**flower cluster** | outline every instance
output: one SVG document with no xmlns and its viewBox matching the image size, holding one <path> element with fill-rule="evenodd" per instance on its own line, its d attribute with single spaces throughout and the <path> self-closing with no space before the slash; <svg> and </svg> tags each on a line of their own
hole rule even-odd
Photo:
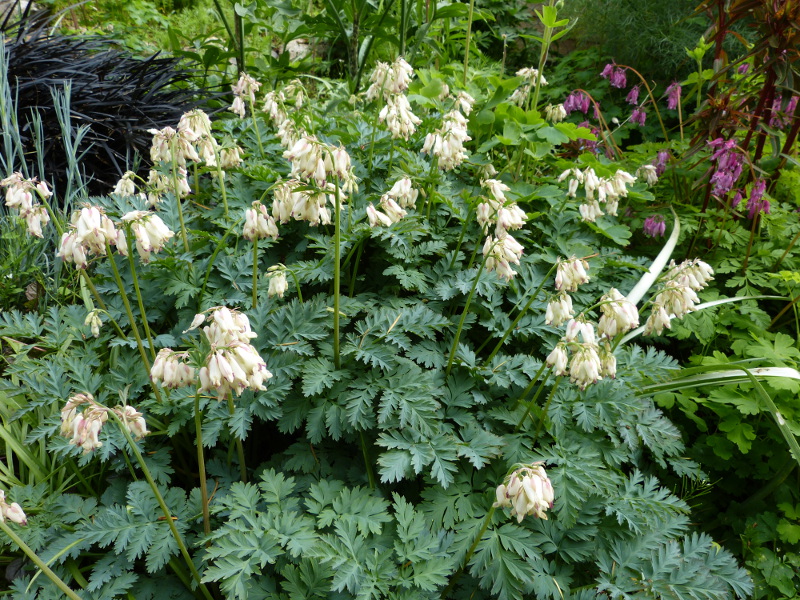
<svg viewBox="0 0 800 600">
<path fill-rule="evenodd" d="M 636 172 L 636 178 L 638 179 L 643 178 L 649 187 L 653 187 L 658 181 L 658 176 L 659 176 L 657 167 L 653 164 L 647 164 L 639 167 Z"/>
<path fill-rule="evenodd" d="M 637 178 L 622 170 L 617 170 L 614 176 L 599 178 L 591 167 L 582 172 L 576 168 L 566 170 L 559 177 L 557 181 L 561 182 L 571 176 L 568 186 L 567 196 L 575 198 L 579 186 L 583 184 L 585 192 L 585 202 L 578 207 L 583 221 L 592 222 L 604 214 L 600 204 L 604 204 L 606 213 L 616 217 L 620 197 L 626 197 L 628 193 L 627 186 L 635 182 Z"/>
<path fill-rule="evenodd" d="M 325 187 L 329 177 L 334 176 L 339 177 L 341 189 L 346 192 L 355 192 L 358 188 L 352 168 L 350 158 L 344 147 L 340 145 L 336 147 L 319 141 L 314 135 L 304 135 L 288 150 L 283 153 L 284 158 L 292 162 L 291 176 L 306 180 L 313 180 L 320 189 Z"/>
<path fill-rule="evenodd" d="M 391 134 L 392 139 L 396 139 L 400 138 L 407 140 L 416 130 L 416 125 L 421 124 L 421 119 L 413 114 L 410 104 L 406 96 L 401 94 L 387 98 L 385 106 L 381 110 L 379 114 L 379 122 L 385 122 Z"/>
<path fill-rule="evenodd" d="M 715 167 L 714 172 L 710 180 L 713 185 L 712 192 L 715 196 L 721 197 L 727 194 L 731 191 L 742 172 L 743 164 L 743 158 L 736 148 L 736 139 L 724 140 L 722 137 L 708 142 L 708 146 L 714 150 L 710 158 Z"/>
<path fill-rule="evenodd" d="M 402 94 L 407 90 L 413 75 L 413 69 L 401 56 L 390 65 L 379 61 L 376 66 L 370 78 L 371 84 L 366 93 L 366 98 L 368 102 L 373 100 L 381 96 L 387 101 L 393 96 Z"/>
<path fill-rule="evenodd" d="M 516 76 L 526 79 L 521 86 L 517 88 L 509 98 L 509 102 L 522 106 L 527 100 L 531 91 L 536 84 L 538 79 L 540 82 L 540 86 L 546 86 L 548 83 L 544 76 L 540 76 L 538 69 L 530 67 L 521 69 L 516 72 Z"/>
<path fill-rule="evenodd" d="M 665 218 L 661 215 L 654 215 L 646 218 L 643 225 L 643 232 L 646 236 L 654 238 L 662 237 L 665 235 L 666 227 Z"/>
<path fill-rule="evenodd" d="M 272 214 L 273 218 L 283 224 L 288 223 L 292 218 L 299 221 L 308 221 L 311 226 L 331 224 L 331 214 L 327 206 L 328 202 L 335 204 L 335 186 L 329 182 L 324 189 L 313 189 L 295 178 L 278 183 L 275 187 Z"/>
<path fill-rule="evenodd" d="M 84 326 L 89 326 L 93 337 L 98 338 L 100 333 L 100 329 L 102 325 L 102 321 L 99 315 L 99 311 L 95 309 L 90 311 L 87 316 L 84 322 Z"/>
<path fill-rule="evenodd" d="M 485 257 L 485 267 L 487 272 L 491 272 L 496 270 L 500 278 L 509 281 L 514 277 L 516 273 L 511 267 L 511 263 L 519 265 L 521 257 L 523 253 L 523 247 L 510 235 L 501 236 L 496 237 L 489 235 L 486 240 L 482 251 Z"/>
<path fill-rule="evenodd" d="M 34 196 L 36 193 L 41 199 L 46 200 L 51 197 L 52 193 L 45 182 L 32 179 L 24 179 L 18 171 L 0 181 L 0 187 L 6 188 L 5 203 L 6 207 L 17 210 L 22 218 L 26 221 L 29 234 L 41 238 L 43 237 L 42 226 L 46 225 L 51 220 L 44 205 L 39 204 Z"/>
<path fill-rule="evenodd" d="M 590 98 L 585 92 L 578 90 L 569 94 L 562 105 L 567 115 L 568 115 L 575 111 L 579 111 L 587 115 L 590 105 Z"/>
<path fill-rule="evenodd" d="M 694 310 L 695 304 L 700 302 L 696 292 L 703 289 L 713 277 L 713 270 L 709 265 L 698 259 L 684 261 L 679 266 L 672 261 L 667 272 L 663 278 L 663 288 L 654 298 L 652 302 L 652 312 L 645 325 L 644 335 L 649 335 L 653 333 L 660 335 L 665 328 L 670 329 L 670 322 L 672 318 L 681 318 Z"/>
<path fill-rule="evenodd" d="M 574 256 L 568 259 L 560 259 L 557 264 L 557 269 L 555 279 L 555 288 L 557 291 L 572 292 L 576 292 L 579 285 L 588 283 L 589 279 L 587 271 L 589 267 L 588 262 L 584 259 L 579 259 Z"/>
<path fill-rule="evenodd" d="M 545 114 L 545 118 L 549 121 L 553 123 L 558 123 L 564 120 L 568 113 L 567 113 L 563 104 L 551 105 L 553 104 L 548 104 L 544 110 Z"/>
<path fill-rule="evenodd" d="M 773 101 L 769 123 L 770 127 L 781 129 L 788 128 L 792 123 L 797 106 L 799 96 L 793 95 L 787 102 L 786 106 L 782 111 L 783 99 L 778 95 Z"/>
<path fill-rule="evenodd" d="M 413 76 L 413 69 L 401 56 L 390 65 L 379 60 L 370 78 L 371 84 L 366 93 L 366 100 L 369 102 L 381 97 L 386 102 L 379 114 L 379 122 L 385 122 L 394 140 L 400 138 L 407 140 L 416 130 L 416 125 L 421 124 L 421 119 L 414 115 L 407 97 L 405 93 Z"/>
<path fill-rule="evenodd" d="M 88 264 L 87 256 L 90 254 L 106 256 L 106 244 L 113 245 L 117 243 L 118 233 L 112 221 L 107 217 L 102 209 L 96 206 L 86 206 L 73 214 L 69 230 L 62 235 L 60 246 L 57 256 L 68 262 L 75 263 L 78 268 L 85 269 Z"/>
<path fill-rule="evenodd" d="M 407 213 L 391 195 L 388 193 L 382 196 L 379 203 L 381 210 L 376 209 L 371 202 L 368 204 L 366 209 L 369 223 L 371 227 L 375 227 L 379 225 L 386 226 L 399 222 Z"/>
<path fill-rule="evenodd" d="M 547 520 L 546 511 L 553 507 L 554 499 L 554 493 L 552 485 L 541 461 L 528 465 L 522 465 L 515 469 L 496 490 L 496 501 L 492 507 L 511 507 L 511 516 L 516 516 L 518 522 L 522 522 L 526 515 L 530 515 Z"/>
<path fill-rule="evenodd" d="M 245 212 L 245 222 L 243 230 L 243 237 L 248 240 L 252 241 L 269 237 L 276 241 L 279 234 L 275 219 L 268 212 L 267 207 L 263 205 L 260 201 L 254 201 L 249 209 Z"/>
<path fill-rule="evenodd" d="M 24 526 L 27 525 L 27 517 L 19 504 L 15 502 L 8 504 L 6 501 L 4 490 L 0 490 L 0 522 L 7 520 Z"/>
<path fill-rule="evenodd" d="M 258 335 L 252 331 L 247 316 L 240 312 L 223 307 L 210 308 L 208 319 L 211 323 L 203 328 L 203 332 L 210 346 L 210 351 L 199 371 L 200 391 L 215 391 L 220 400 L 230 393 L 240 394 L 247 389 L 254 390 L 265 390 L 264 381 L 272 377 L 263 360 L 249 341 Z"/>
<path fill-rule="evenodd" d="M 600 74 L 602 78 L 608 79 L 612 87 L 622 89 L 626 87 L 626 69 L 618 66 L 612 63 L 608 63 Z"/>
<path fill-rule="evenodd" d="M 134 438 L 141 439 L 149 434 L 143 415 L 131 406 L 120 406 L 110 409 L 97 403 L 90 393 L 81 393 L 70 397 L 61 412 L 61 434 L 70 439 L 70 443 L 82 449 L 85 455 L 95 449 L 102 447 L 102 443 L 99 439 L 99 434 L 108 417 L 109 413 L 113 411 Z"/>
<path fill-rule="evenodd" d="M 673 110 L 677 109 L 680 104 L 682 89 L 681 85 L 677 82 L 674 82 L 668 86 L 666 90 L 667 102 L 667 108 Z"/>
<path fill-rule="evenodd" d="M 112 193 L 123 197 L 131 197 L 135 195 L 136 191 L 136 187 L 134 179 L 135 177 L 135 173 L 131 171 L 126 171 L 118 181 L 113 190 Z"/>
<path fill-rule="evenodd" d="M 750 195 L 747 201 L 748 214 L 748 218 L 752 219 L 757 215 L 761 213 L 768 214 L 770 213 L 770 203 L 768 199 L 763 196 L 766 190 L 766 181 L 762 179 L 758 179 L 753 185 L 751 189 Z"/>
<path fill-rule="evenodd" d="M 636 306 L 632 303 L 615 288 L 611 288 L 608 293 L 601 297 L 601 302 L 600 309 L 602 314 L 598 324 L 598 334 L 602 337 L 611 339 L 621 333 L 625 333 L 639 325 L 639 315 Z"/>
<path fill-rule="evenodd" d="M 276 135 L 284 148 L 291 148 L 306 132 L 295 125 L 294 121 L 290 118 L 286 107 L 291 104 L 296 109 L 302 108 L 306 95 L 305 89 L 298 80 L 293 80 L 279 90 L 273 90 L 265 95 L 263 108 L 277 130 Z"/>
<path fill-rule="evenodd" d="M 508 230 L 516 230 L 522 227 L 527 219 L 525 212 L 514 202 L 507 200 L 504 193 L 511 190 L 507 185 L 496 179 L 485 179 L 480 183 L 488 191 L 488 195 L 482 198 L 485 200 L 477 205 L 477 221 L 486 233 L 490 226 L 496 224 L 496 237 L 506 237 Z"/>
<path fill-rule="evenodd" d="M 162 348 L 156 357 L 151 368 L 150 375 L 151 380 L 155 382 L 161 383 L 164 387 L 172 389 L 189 385 L 194 384 L 196 380 L 196 375 L 195 370 L 188 362 L 189 356 L 187 352 L 177 352 L 168 348 Z"/>
<path fill-rule="evenodd" d="M 467 119 L 457 110 L 452 110 L 444 116 L 442 127 L 434 132 L 427 134 L 421 152 L 436 156 L 438 168 L 442 170 L 451 170 L 457 167 L 468 157 L 463 144 L 472 139 L 467 133 Z"/>
<path fill-rule="evenodd" d="M 548 304 L 545 317 L 546 325 L 558 327 L 567 322 L 565 335 L 547 357 L 546 364 L 551 367 L 557 376 L 569 375 L 571 381 L 583 389 L 605 377 L 616 377 L 616 362 L 609 340 L 619 333 L 630 329 L 638 324 L 638 313 L 634 305 L 626 300 L 617 290 L 612 289 L 601 298 L 601 316 L 597 336 L 593 324 L 581 316 L 574 318 L 572 299 L 566 292 L 576 292 L 579 286 L 589 281 L 587 260 L 574 257 L 559 260 L 556 267 L 555 288 L 559 292 Z"/>
<path fill-rule="evenodd" d="M 270 266 L 267 273 L 269 280 L 268 297 L 276 296 L 283 298 L 284 294 L 288 288 L 288 282 L 286 276 L 286 267 L 282 264 Z"/>
<path fill-rule="evenodd" d="M 229 110 L 237 115 L 241 118 L 245 118 L 246 110 L 245 100 L 249 101 L 251 108 L 255 103 L 255 94 L 262 84 L 246 73 L 242 73 L 237 83 L 232 86 L 232 91 L 234 95 L 234 100 Z"/>
<path fill-rule="evenodd" d="M 122 216 L 122 222 L 130 226 L 131 231 L 134 235 L 137 251 L 143 263 L 149 262 L 152 253 L 159 253 L 174 234 L 157 215 L 149 211 L 132 211 Z M 128 246 L 124 231 L 119 231 L 117 238 L 117 249 L 124 256 L 128 256 Z"/>
</svg>

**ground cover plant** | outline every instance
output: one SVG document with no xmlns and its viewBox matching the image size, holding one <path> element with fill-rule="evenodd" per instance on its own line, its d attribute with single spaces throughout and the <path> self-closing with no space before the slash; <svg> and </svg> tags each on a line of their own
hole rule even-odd
<svg viewBox="0 0 800 600">
<path fill-rule="evenodd" d="M 224 115 L 193 110 L 150 132 L 152 170 L 142 178 L 130 171 L 104 193 L 63 202 L 46 183 L 58 175 L 20 173 L 17 151 L 5 153 L 3 233 L 35 264 L 7 270 L 29 297 L 0 312 L 2 436 L 0 519 L 10 598 L 677 598 L 792 597 L 797 493 L 787 482 L 799 462 L 795 330 L 770 330 L 794 305 L 797 220 L 788 197 L 763 210 L 787 169 L 797 131 L 792 111 L 779 107 L 787 128 L 773 131 L 780 158 L 761 178 L 760 132 L 729 125 L 709 133 L 702 121 L 717 95 L 734 98 L 741 112 L 765 110 L 761 82 L 771 63 L 757 58 L 753 73 L 704 72 L 705 45 L 697 45 L 697 75 L 662 90 L 626 65 L 612 63 L 572 78 L 567 66 L 550 76 L 549 50 L 571 27 L 552 2 L 540 9 L 538 62 L 511 75 L 479 54 L 471 36 L 474 7 L 403 3 L 394 9 L 328 7 L 313 16 L 332 46 L 348 41 L 342 79 L 288 76 L 294 68 L 282 53 L 280 70 L 236 73 Z M 709 517 L 709 508 L 731 499 L 749 478 L 770 481 L 746 502 Z M 747 474 L 727 463 L 739 453 L 762 467 Z M 753 156 L 752 180 L 741 174 L 730 155 Z M 402 25 L 400 38 L 379 34 L 383 19 Z M 773 279 L 761 274 L 774 260 L 784 268 Z M 730 180 L 730 199 L 717 190 L 723 175 Z M 741 532 L 748 549 L 741 551 L 728 531 Z M 732 204 L 737 185 L 749 214 Z M 373 30 L 363 39 L 357 31 L 362 16 Z M 264 14 L 241 10 L 244 21 Z M 459 18 L 466 28 L 449 34 Z"/>
</svg>

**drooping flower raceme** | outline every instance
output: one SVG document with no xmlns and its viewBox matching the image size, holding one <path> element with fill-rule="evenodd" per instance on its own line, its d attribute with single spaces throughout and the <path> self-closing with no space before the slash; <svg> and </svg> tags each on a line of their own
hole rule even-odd
<svg viewBox="0 0 800 600">
<path fill-rule="evenodd" d="M 684 261 L 680 266 L 671 261 L 668 270 L 662 278 L 663 286 L 660 292 L 656 294 L 652 302 L 652 312 L 645 324 L 644 335 L 654 334 L 661 335 L 664 328 L 671 329 L 670 323 L 672 318 L 680 318 L 693 311 L 699 300 L 696 292 L 704 288 L 713 277 L 713 269 L 706 263 L 698 259 Z"/>
<path fill-rule="evenodd" d="M 203 332 L 210 346 L 210 351 L 199 371 L 200 391 L 214 391 L 219 399 L 225 398 L 230 392 L 239 395 L 247 389 L 254 390 L 265 390 L 264 382 L 272 376 L 256 349 L 250 344 L 250 340 L 258 336 L 251 329 L 247 316 L 240 312 L 223 307 L 217 307 L 209 310 L 210 324 L 203 328 Z"/>
<path fill-rule="evenodd" d="M 487 237 L 483 248 L 483 253 L 485 257 L 485 268 L 488 273 L 496 270 L 500 278 L 509 281 L 514 277 L 516 273 L 510 266 L 512 263 L 519 265 L 521 257 L 523 253 L 523 248 L 511 235 L 507 234 L 503 236 L 495 238 L 492 234 Z"/>
<path fill-rule="evenodd" d="M 515 469 L 496 490 L 496 502 L 492 505 L 496 508 L 505 507 L 511 507 L 511 516 L 515 516 L 518 522 L 522 522 L 525 516 L 530 515 L 547 520 L 546 511 L 553 507 L 554 499 L 554 490 L 542 462 L 537 462 L 529 465 L 522 465 Z"/>
<path fill-rule="evenodd" d="M 37 194 L 40 199 L 47 200 L 53 195 L 45 182 L 32 179 L 24 179 L 20 173 L 16 172 L 1 181 L 0 186 L 6 188 L 5 203 L 6 207 L 20 211 L 19 215 L 26 220 L 29 234 L 39 238 L 43 237 L 42 227 L 51 221 L 46 207 L 38 203 L 36 198 Z"/>
<path fill-rule="evenodd" d="M 586 284 L 589 280 L 587 272 L 589 265 L 586 260 L 573 256 L 568 259 L 559 259 L 557 266 L 557 270 L 555 280 L 555 289 L 559 291 L 572 292 L 577 291 L 579 285 Z"/>
<path fill-rule="evenodd" d="M 379 61 L 370 77 L 371 84 L 366 93 L 366 98 L 368 102 L 373 100 L 381 96 L 386 100 L 395 95 L 402 94 L 407 90 L 413 75 L 413 68 L 402 57 L 398 57 L 391 65 Z"/>
<path fill-rule="evenodd" d="M 262 84 L 246 73 L 242 73 L 239 80 L 231 88 L 234 95 L 234 100 L 229 110 L 237 114 L 240 118 L 244 118 L 246 113 L 246 101 L 249 101 L 251 108 L 255 103 L 255 94 Z"/>
<path fill-rule="evenodd" d="M 145 437 L 148 433 L 145 420 L 142 414 L 130 406 L 118 406 L 112 409 L 98 404 L 90 393 L 80 393 L 70 397 L 61 412 L 61 434 L 70 439 L 70 443 L 82 449 L 85 455 L 93 450 L 102 447 L 103 443 L 99 439 L 99 434 L 111 411 L 122 421 L 124 427 L 137 439 Z"/>
<path fill-rule="evenodd" d="M 388 97 L 385 105 L 379 113 L 379 122 L 385 122 L 391 134 L 392 139 L 397 139 L 401 138 L 407 140 L 416 130 L 416 125 L 421 124 L 421 119 L 414 115 L 409 102 L 406 96 L 402 94 Z"/>
<path fill-rule="evenodd" d="M 511 189 L 504 183 L 495 179 L 483 179 L 480 184 L 488 191 L 487 196 L 483 197 L 485 201 L 478 204 L 477 211 L 477 220 L 486 233 L 490 225 L 496 224 L 496 237 L 502 237 L 510 230 L 516 230 L 521 228 L 527 219 L 525 212 L 515 203 L 506 199 L 505 193 Z"/>
<path fill-rule="evenodd" d="M 665 235 L 666 227 L 665 218 L 661 215 L 654 215 L 646 218 L 643 224 L 643 232 L 646 236 L 654 238 L 662 237 Z"/>
<path fill-rule="evenodd" d="M 283 298 L 284 294 L 288 288 L 288 282 L 286 276 L 286 269 L 284 265 L 273 265 L 268 270 L 269 284 L 268 293 L 268 297 L 276 296 Z"/>
<path fill-rule="evenodd" d="M 269 214 L 266 207 L 259 201 L 254 201 L 251 206 L 246 212 L 245 217 L 245 223 L 243 231 L 243 237 L 250 241 L 267 238 L 277 239 L 279 234 L 278 229 L 273 216 Z"/>
<path fill-rule="evenodd" d="M 522 106 L 526 102 L 531 91 L 536 84 L 538 78 L 541 86 L 546 86 L 548 83 L 544 76 L 540 76 L 538 69 L 531 67 L 521 69 L 516 72 L 516 76 L 526 78 L 521 86 L 516 89 L 509 99 L 509 102 Z"/>
<path fill-rule="evenodd" d="M 612 288 L 601 299 L 600 309 L 602 314 L 598 324 L 598 332 L 601 337 L 614 338 L 617 334 L 626 332 L 639 325 L 639 318 L 638 311 L 635 305 L 627 300 L 618 290 Z"/>
<path fill-rule="evenodd" d="M 88 263 L 87 256 L 90 254 L 106 256 L 106 244 L 115 245 L 118 237 L 118 233 L 112 221 L 107 217 L 102 209 L 96 206 L 86 206 L 73 214 L 70 227 L 62 236 L 57 256 L 62 258 L 66 262 L 74 262 L 78 268 L 86 269 Z"/>
<path fill-rule="evenodd" d="M 134 236 L 137 250 L 143 263 L 149 262 L 152 253 L 159 253 L 174 234 L 155 213 L 148 211 L 132 211 L 122 216 L 122 222 L 129 225 Z M 128 249 L 126 237 L 124 231 L 119 231 L 117 241 L 117 248 L 122 255 L 127 256 Z"/>
<path fill-rule="evenodd" d="M 467 132 L 467 119 L 457 110 L 453 110 L 444 116 L 442 127 L 434 132 L 427 134 L 421 152 L 436 156 L 438 168 L 442 170 L 451 170 L 457 167 L 468 157 L 463 144 L 472 139 Z"/>
<path fill-rule="evenodd" d="M 136 192 L 136 188 L 134 180 L 136 174 L 131 171 L 126 171 L 114 187 L 113 193 L 123 197 L 129 197 L 134 196 Z"/>
<path fill-rule="evenodd" d="M 680 103 L 682 88 L 678 82 L 674 82 L 668 86 L 666 90 L 667 99 L 667 108 L 673 110 L 677 109 Z"/>
<path fill-rule="evenodd" d="M 162 348 L 156 357 L 151 368 L 150 375 L 151 380 L 155 382 L 161 383 L 164 387 L 173 389 L 193 384 L 196 380 L 196 376 L 195 369 L 188 363 L 189 357 L 188 352 L 177 352 L 168 348 Z"/>
</svg>

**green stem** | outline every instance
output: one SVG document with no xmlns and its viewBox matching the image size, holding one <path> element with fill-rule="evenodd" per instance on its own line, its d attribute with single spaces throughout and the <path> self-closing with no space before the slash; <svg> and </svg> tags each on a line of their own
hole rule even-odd
<svg viewBox="0 0 800 600">
<path fill-rule="evenodd" d="M 72 600 L 82 600 L 82 598 L 69 588 L 64 581 L 55 574 L 38 556 L 5 522 L 0 519 L 0 528 L 31 560 L 66 596 Z"/>
<path fill-rule="evenodd" d="M 365 243 L 365 240 L 363 240 L 358 244 L 358 248 L 355 260 L 352 268 L 352 272 L 350 281 L 348 289 L 348 296 L 351 297 L 353 296 L 360 259 L 362 254 Z"/>
<path fill-rule="evenodd" d="M 129 339 L 117 322 L 111 317 L 106 305 L 85 269 L 79 269 L 79 271 L 84 280 L 84 281 L 94 297 L 100 308 L 105 312 L 108 317 L 109 321 L 116 330 L 119 336 L 124 340 Z"/>
<path fill-rule="evenodd" d="M 543 390 L 545 384 L 549 378 L 550 374 L 550 369 L 542 381 L 535 395 L 530 401 L 526 410 L 522 417 L 516 426 L 514 432 L 517 433 L 526 419 L 539 396 Z M 545 361 L 532 382 L 532 384 L 537 381 L 543 369 L 547 366 Z M 517 405 L 521 402 L 524 397 L 524 393 L 518 401 Z"/>
<path fill-rule="evenodd" d="M 521 310 L 517 316 L 507 329 L 503 336 L 497 344 L 494 349 L 484 363 L 484 366 L 488 364 L 501 348 L 504 343 L 510 335 L 531 305 L 542 289 L 544 284 L 556 268 L 557 265 L 554 264 L 542 280 L 539 286 Z"/>
<path fill-rule="evenodd" d="M 366 470 L 370 489 L 376 489 L 376 482 L 375 477 L 370 459 L 366 442 L 363 431 L 359 431 L 359 437 Z"/>
<path fill-rule="evenodd" d="M 298 295 L 298 299 L 301 304 L 303 303 L 303 298 L 299 281 L 295 273 L 289 269 L 285 269 L 292 277 L 295 284 L 296 290 Z"/>
<path fill-rule="evenodd" d="M 110 244 L 106 241 L 106 249 L 113 274 L 119 290 L 121 298 L 125 307 L 136 342 L 142 359 L 146 369 L 149 375 L 151 365 L 144 347 L 129 300 L 114 257 L 111 250 Z M 160 395 L 154 383 L 153 388 L 160 403 Z"/>
<path fill-rule="evenodd" d="M 257 121 L 258 121 L 255 109 L 254 103 L 251 102 L 250 105 L 251 111 L 251 115 L 253 122 L 254 129 L 256 134 L 260 155 L 261 159 L 264 157 L 264 153 L 262 141 L 260 133 L 260 129 Z"/>
<path fill-rule="evenodd" d="M 153 361 L 155 361 L 156 356 L 154 343 L 151 334 L 147 318 L 140 288 L 132 250 L 132 247 L 128 252 L 128 258 L 135 292 L 143 326 L 150 350 L 150 354 Z M 127 226 L 125 233 L 128 239 L 133 239 L 131 233 L 131 228 Z"/>
<path fill-rule="evenodd" d="M 200 393 L 198 388 L 195 395 L 194 406 L 194 416 L 196 432 L 196 439 L 198 466 L 200 485 L 202 508 L 204 532 L 207 537 L 210 533 L 210 519 L 207 483 L 202 436 L 202 413 L 200 409 Z"/>
<path fill-rule="evenodd" d="M 481 263 L 469 294 L 466 301 L 465 306 L 463 310 L 449 355 L 445 375 L 446 378 L 450 373 L 457 349 L 458 344 L 469 307 L 476 290 L 480 278 L 486 263 L 486 256 Z"/>
<path fill-rule="evenodd" d="M 334 363 L 336 369 L 340 369 L 341 365 L 340 356 L 340 342 L 339 338 L 340 328 L 340 285 L 341 267 L 340 263 L 341 257 L 341 199 L 338 175 L 335 179 L 335 194 L 336 204 L 334 244 L 334 285 L 333 343 Z"/>
<path fill-rule="evenodd" d="M 452 576 L 448 585 L 444 590 L 441 595 L 442 600 L 446 599 L 449 594 L 452 590 L 469 562 L 483 535 L 486 531 L 496 509 L 493 505 L 488 512 L 485 518 L 481 528 L 476 537 L 473 543 L 468 550 L 461 566 Z"/>
<path fill-rule="evenodd" d="M 247 483 L 247 471 L 243 443 L 241 439 L 234 435 L 235 443 L 239 462 L 240 474 L 240 478 L 243 483 Z M 235 409 L 232 392 L 227 395 L 227 402 L 229 413 L 232 417 L 235 413 Z"/>
<path fill-rule="evenodd" d="M 258 273 L 258 237 L 254 237 L 253 242 L 253 264 L 252 287 L 252 308 L 255 309 L 257 305 L 257 295 Z"/>
<path fill-rule="evenodd" d="M 464 66 L 462 84 L 465 89 L 467 84 L 468 63 L 470 51 L 471 39 L 471 33 L 475 0 L 470 0 L 467 28 L 465 46 Z"/>
<path fill-rule="evenodd" d="M 553 387 L 546 403 L 542 411 L 542 415 L 536 429 L 531 446 L 535 446 L 537 440 L 547 414 L 549 407 L 560 382 L 562 378 L 561 376 L 557 376 L 555 381 Z"/>
<path fill-rule="evenodd" d="M 216 155 L 217 169 L 217 179 L 219 183 L 223 202 L 224 212 L 224 216 L 227 218 L 229 215 L 229 209 L 227 199 L 225 182 L 224 181 L 224 173 L 219 163 L 220 161 L 220 156 L 218 150 L 215 150 Z"/>
<path fill-rule="evenodd" d="M 545 25 L 538 66 L 538 72 L 535 84 L 534 93 L 532 101 L 532 108 L 538 111 L 538 104 L 543 70 L 545 65 L 548 54 L 554 28 Z M 550 7 L 555 7 L 555 0 L 550 0 Z"/>
<path fill-rule="evenodd" d="M 463 223 L 462 227 L 451 262 L 449 266 L 450 270 L 454 268 L 457 258 L 458 252 L 459 252 L 468 226 L 471 222 L 472 211 L 472 207 L 470 206 L 466 217 Z"/>
<path fill-rule="evenodd" d="M 172 177 L 173 181 L 173 189 L 178 211 L 181 231 L 181 236 L 183 243 L 185 252 L 189 253 L 189 248 L 183 212 L 179 190 L 177 166 L 177 160 L 174 158 L 176 150 L 173 143 Z"/>
<path fill-rule="evenodd" d="M 132 438 L 126 426 L 113 410 L 108 413 L 117 423 L 127 442 L 130 449 L 134 454 L 153 493 L 160 507 L 173 536 L 186 563 L 190 570 L 192 576 L 203 593 L 207 600 L 213 600 L 211 593 L 201 580 L 201 576 L 197 570 L 179 531 L 178 531 L 170 511 L 150 472 L 138 447 Z"/>
</svg>

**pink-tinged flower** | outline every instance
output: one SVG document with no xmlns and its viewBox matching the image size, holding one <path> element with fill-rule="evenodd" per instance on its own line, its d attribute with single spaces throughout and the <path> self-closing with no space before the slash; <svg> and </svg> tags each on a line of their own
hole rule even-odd
<svg viewBox="0 0 800 600">
<path fill-rule="evenodd" d="M 656 173 L 659 177 L 666 171 L 666 167 L 669 159 L 669 152 L 665 150 L 657 152 L 657 157 L 654 162 L 656 169 Z"/>
<path fill-rule="evenodd" d="M 748 209 L 748 218 L 752 219 L 757 215 L 761 213 L 768 214 L 770 213 L 770 204 L 769 200 L 763 197 L 766 187 L 766 181 L 762 180 L 758 180 L 752 187 L 750 196 L 747 203 Z"/>
<path fill-rule="evenodd" d="M 737 73 L 741 75 L 743 75 L 747 73 L 750 67 L 749 63 L 742 63 L 737 69 Z"/>
<path fill-rule="evenodd" d="M 668 86 L 666 91 L 667 99 L 667 108 L 673 110 L 677 109 L 680 102 L 682 90 L 681 86 L 678 82 L 674 82 L 669 86 Z"/>
<path fill-rule="evenodd" d="M 629 92 L 626 97 L 626 101 L 630 104 L 634 106 L 638 104 L 638 100 L 641 86 L 636 84 Z"/>
<path fill-rule="evenodd" d="M 740 204 L 743 199 L 743 193 L 741 189 L 737 189 L 735 194 L 732 200 L 731 201 L 731 208 L 735 208 Z"/>
<path fill-rule="evenodd" d="M 646 119 L 646 114 L 644 110 L 638 107 L 633 110 L 630 118 L 630 122 L 644 127 Z"/>
<path fill-rule="evenodd" d="M 581 91 L 575 91 L 570 93 L 563 104 L 564 109 L 567 114 L 569 114 L 574 111 L 580 111 L 585 114 L 588 112 L 590 104 L 590 100 L 588 95 Z"/>
<path fill-rule="evenodd" d="M 608 63 L 601 73 L 601 77 L 609 80 L 610 84 L 614 87 L 621 89 L 626 87 L 626 76 L 625 69 L 617 66 L 612 63 Z"/>
<path fill-rule="evenodd" d="M 722 197 L 728 194 L 733 188 L 742 172 L 743 158 L 736 148 L 736 140 L 724 140 L 722 137 L 708 142 L 708 145 L 715 150 L 710 159 L 715 165 L 716 169 L 710 180 L 713 185 L 712 194 L 718 197 Z"/>
<path fill-rule="evenodd" d="M 654 238 L 664 237 L 665 233 L 666 224 L 663 216 L 659 215 L 655 215 L 646 218 L 643 227 L 643 232 L 646 236 Z"/>
<path fill-rule="evenodd" d="M 626 74 L 625 70 L 621 68 L 616 68 L 610 77 L 609 80 L 612 86 L 623 90 L 626 86 Z"/>
</svg>

